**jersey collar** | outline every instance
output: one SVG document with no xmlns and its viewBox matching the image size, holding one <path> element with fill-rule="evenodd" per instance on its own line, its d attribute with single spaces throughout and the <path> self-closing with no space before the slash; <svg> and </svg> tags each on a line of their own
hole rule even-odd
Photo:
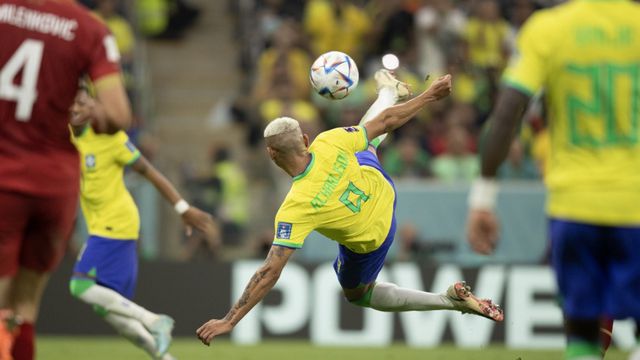
<svg viewBox="0 0 640 360">
<path fill-rule="evenodd" d="M 311 159 L 303 172 L 293 177 L 293 181 L 296 181 L 303 178 L 304 177 L 309 173 L 315 161 L 315 157 L 313 153 L 310 153 L 311 157 Z"/>
</svg>

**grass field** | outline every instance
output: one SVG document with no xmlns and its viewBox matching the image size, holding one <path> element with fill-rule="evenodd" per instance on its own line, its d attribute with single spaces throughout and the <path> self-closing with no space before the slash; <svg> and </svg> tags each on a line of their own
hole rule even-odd
<svg viewBox="0 0 640 360">
<path fill-rule="evenodd" d="M 445 346 L 433 349 L 421 349 L 409 348 L 400 344 L 382 348 L 347 348 L 315 347 L 306 342 L 286 341 L 272 341 L 256 346 L 236 346 L 227 341 L 220 341 L 206 347 L 194 339 L 176 339 L 170 352 L 180 360 L 202 359 L 229 360 L 324 360 L 328 359 L 335 360 L 426 360 L 453 359 L 476 360 L 540 360 L 563 359 L 561 351 L 508 350 L 500 347 L 492 347 L 466 350 L 458 349 L 452 346 Z M 40 337 L 38 341 L 38 359 L 47 360 L 144 360 L 149 359 L 143 352 L 122 339 L 114 337 L 97 338 L 91 337 Z M 626 360 L 624 352 L 615 350 L 608 353 L 606 360 Z"/>
</svg>

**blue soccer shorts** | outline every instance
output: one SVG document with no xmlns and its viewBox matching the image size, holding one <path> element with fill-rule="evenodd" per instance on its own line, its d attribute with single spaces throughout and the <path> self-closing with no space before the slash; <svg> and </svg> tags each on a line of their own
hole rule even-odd
<svg viewBox="0 0 640 360">
<path fill-rule="evenodd" d="M 363 285 L 369 284 L 375 281 L 384 264 L 387 253 L 394 239 L 396 228 L 395 207 L 396 209 L 396 200 L 394 197 L 392 221 L 390 228 L 386 238 L 380 247 L 369 253 L 361 254 L 353 252 L 343 245 L 338 245 L 339 251 L 338 255 L 333 265 L 339 281 L 343 289 L 353 289 Z M 369 166 L 378 170 L 394 188 L 395 193 L 395 186 L 390 176 L 385 172 L 376 156 L 368 150 L 356 153 L 357 160 L 361 166 Z"/>
<path fill-rule="evenodd" d="M 555 271 L 564 313 L 568 318 L 581 319 L 598 319 L 604 316 L 613 319 L 635 318 L 640 320 L 640 227 L 621 227 L 599 226 L 555 219 L 550 219 L 550 235 L 552 246 L 552 264 Z"/>
<path fill-rule="evenodd" d="M 73 278 L 85 278 L 94 279 L 97 284 L 111 289 L 129 299 L 133 298 L 137 280 L 138 265 L 137 254 L 137 241 L 131 240 L 119 240 L 90 235 L 79 256 L 74 268 Z"/>
</svg>

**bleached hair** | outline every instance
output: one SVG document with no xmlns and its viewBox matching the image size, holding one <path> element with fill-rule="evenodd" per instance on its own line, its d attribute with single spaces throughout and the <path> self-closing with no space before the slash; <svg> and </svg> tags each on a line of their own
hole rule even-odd
<svg viewBox="0 0 640 360">
<path fill-rule="evenodd" d="M 299 121 L 289 117 L 280 117 L 271 121 L 267 126 L 264 131 L 264 136 L 265 138 L 293 131 L 300 129 Z"/>
</svg>

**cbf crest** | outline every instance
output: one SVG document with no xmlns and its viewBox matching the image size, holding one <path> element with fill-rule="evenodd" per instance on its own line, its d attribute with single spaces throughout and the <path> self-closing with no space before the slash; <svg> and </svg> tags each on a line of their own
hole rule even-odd
<svg viewBox="0 0 640 360">
<path fill-rule="evenodd" d="M 96 158 L 94 154 L 88 154 L 86 155 L 85 156 L 85 167 L 90 170 L 92 170 L 95 168 L 96 164 Z"/>
</svg>

